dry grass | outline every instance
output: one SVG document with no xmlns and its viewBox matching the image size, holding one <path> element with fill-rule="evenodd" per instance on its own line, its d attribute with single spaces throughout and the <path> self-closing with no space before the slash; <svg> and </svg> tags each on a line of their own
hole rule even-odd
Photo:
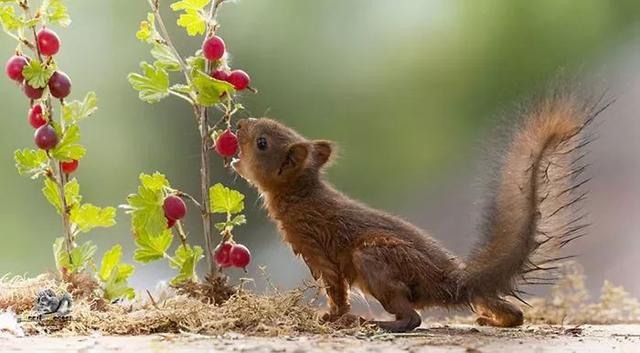
<svg viewBox="0 0 640 353">
<path fill-rule="evenodd" d="M 27 314 L 32 307 L 37 293 L 44 288 L 51 288 L 59 292 L 66 290 L 76 294 L 72 319 L 64 322 L 56 321 L 45 323 L 24 322 L 22 326 L 28 334 L 53 333 L 61 335 L 85 335 L 97 332 L 107 335 L 143 335 L 157 333 L 176 333 L 185 332 L 212 335 L 234 332 L 259 336 L 274 336 L 308 334 L 371 334 L 375 332 L 371 327 L 337 327 L 321 323 L 318 317 L 317 308 L 305 295 L 317 288 L 312 286 L 283 292 L 271 287 L 268 294 L 258 295 L 244 289 L 242 284 L 235 293 L 220 292 L 227 300 L 208 300 L 205 294 L 215 290 L 214 283 L 183 287 L 176 289 L 166 288 L 153 294 L 141 295 L 135 302 L 96 305 L 97 301 L 91 291 L 84 292 L 77 288 L 80 281 L 64 285 L 49 275 L 41 275 L 35 278 L 13 277 L 0 277 L 0 311 L 7 310 Z M 605 282 L 599 301 L 590 304 L 582 272 L 576 265 L 568 265 L 561 280 L 554 286 L 548 298 L 535 298 L 530 300 L 532 307 L 526 311 L 526 320 L 530 323 L 565 324 L 602 324 L 640 322 L 640 303 L 621 288 Z M 448 322 L 464 323 L 471 322 L 472 317 L 451 317 Z"/>
<path fill-rule="evenodd" d="M 7 275 L 0 277 L 0 310 L 10 310 L 16 313 L 21 313 L 29 310 L 33 307 L 36 296 L 43 288 L 50 288 L 59 292 L 65 289 L 55 279 L 51 274 L 42 274 L 34 278 L 26 278 L 22 276 L 18 276 L 10 277 Z"/>
<path fill-rule="evenodd" d="M 22 323 L 27 333 L 54 333 L 62 335 L 84 335 L 96 332 L 111 335 L 139 335 L 157 333 L 174 333 L 185 332 L 212 335 L 222 334 L 228 332 L 238 332 L 250 335 L 268 336 L 293 335 L 301 333 L 316 334 L 334 333 L 337 328 L 321 323 L 317 314 L 317 309 L 310 305 L 304 294 L 311 288 L 296 289 L 284 292 L 274 291 L 268 295 L 257 295 L 246 290 L 241 287 L 221 304 L 211 304 L 201 297 L 185 294 L 188 290 L 182 287 L 178 290 L 166 289 L 159 293 L 128 303 L 106 304 L 96 309 L 95 300 L 90 297 L 76 297 L 71 320 L 65 322 L 53 321 L 42 324 L 31 322 Z M 28 314 L 33 305 L 36 294 L 44 288 L 52 288 L 61 292 L 65 287 L 48 276 L 43 275 L 32 279 L 26 279 L 21 277 L 3 278 L 0 284 L 0 311 L 9 309 L 17 313 Z"/>
<path fill-rule="evenodd" d="M 563 266 L 561 279 L 554 285 L 548 298 L 535 298 L 530 300 L 531 307 L 525 313 L 526 320 L 532 323 L 563 324 L 600 324 L 633 323 L 640 322 L 640 302 L 634 298 L 622 287 L 615 286 L 608 281 L 604 282 L 598 302 L 591 303 L 585 284 L 585 276 L 581 267 L 574 263 L 568 263 Z"/>
</svg>

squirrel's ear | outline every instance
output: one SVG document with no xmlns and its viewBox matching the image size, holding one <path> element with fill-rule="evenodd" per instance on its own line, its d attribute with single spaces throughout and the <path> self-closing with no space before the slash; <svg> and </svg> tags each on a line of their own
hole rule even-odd
<svg viewBox="0 0 640 353">
<path fill-rule="evenodd" d="M 311 146 L 306 142 L 298 142 L 300 143 L 295 143 L 289 146 L 287 151 L 286 156 L 280 167 L 278 175 L 288 171 L 301 169 L 307 162 L 310 152 Z"/>
<path fill-rule="evenodd" d="M 325 140 L 313 140 L 314 155 L 314 159 L 319 167 L 321 167 L 331 161 L 334 154 L 335 146 L 333 142 Z"/>
</svg>

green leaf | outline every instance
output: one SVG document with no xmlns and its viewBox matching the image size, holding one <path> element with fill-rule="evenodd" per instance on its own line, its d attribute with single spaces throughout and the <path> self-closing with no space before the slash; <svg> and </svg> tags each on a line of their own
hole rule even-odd
<svg viewBox="0 0 640 353">
<path fill-rule="evenodd" d="M 128 278 L 134 273 L 134 267 L 128 264 L 120 263 L 122 255 L 122 247 L 118 244 L 117 244 L 104 254 L 98 274 L 99 279 L 103 282 L 104 298 L 110 301 L 119 298 L 127 298 L 132 299 L 135 295 L 134 290 L 128 286 Z"/>
<path fill-rule="evenodd" d="M 103 284 L 104 298 L 111 301 L 121 298 L 133 299 L 135 296 L 135 292 L 133 288 L 129 287 L 128 278 L 134 273 L 134 267 L 129 264 L 119 264 L 115 270 L 112 273 L 111 277 Z"/>
<path fill-rule="evenodd" d="M 55 65 L 43 65 L 38 59 L 33 59 L 23 68 L 23 72 L 22 72 L 26 82 L 31 86 L 35 88 L 42 88 L 46 87 L 48 83 L 56 68 Z"/>
<path fill-rule="evenodd" d="M 120 261 L 122 254 L 122 248 L 120 244 L 115 244 L 109 251 L 105 252 L 101 261 L 101 265 L 100 269 L 98 273 L 98 277 L 103 281 L 107 281 L 113 271 L 117 266 Z"/>
<path fill-rule="evenodd" d="M 151 190 L 156 191 L 161 191 L 165 188 L 171 187 L 166 177 L 162 173 L 156 172 L 152 175 L 142 173 L 139 177 L 142 186 Z"/>
<path fill-rule="evenodd" d="M 74 178 L 67 183 L 66 183 L 64 187 L 65 193 L 65 201 L 68 207 L 72 209 L 76 207 L 81 203 L 82 197 L 80 194 L 80 186 L 76 178 Z"/>
<path fill-rule="evenodd" d="M 192 91 L 190 86 L 189 85 L 181 84 L 175 84 L 170 87 L 170 88 L 172 91 L 179 92 L 187 94 L 191 94 Z"/>
<path fill-rule="evenodd" d="M 54 181 L 47 177 L 44 181 L 45 185 L 42 190 L 43 194 L 52 206 L 53 205 L 57 212 L 60 214 L 62 209 L 61 202 L 58 185 Z"/>
<path fill-rule="evenodd" d="M 139 28 L 136 34 L 136 38 L 144 42 L 148 43 L 152 43 L 162 39 L 161 35 L 157 31 L 155 25 L 155 16 L 152 12 L 147 14 L 147 19 L 140 22 Z"/>
<path fill-rule="evenodd" d="M 197 246 L 192 247 L 188 245 L 181 245 L 176 250 L 173 262 L 170 262 L 170 266 L 179 270 L 178 275 L 171 280 L 170 284 L 175 285 L 189 281 L 197 281 L 196 269 L 198 261 L 203 258 L 203 250 L 201 247 Z"/>
<path fill-rule="evenodd" d="M 175 11 L 185 10 L 200 10 L 204 8 L 211 0 L 182 0 L 174 2 L 170 5 L 171 9 Z"/>
<path fill-rule="evenodd" d="M 233 214 L 241 212 L 244 208 L 244 203 L 243 201 L 245 196 L 241 193 L 235 190 L 225 187 L 221 183 L 217 183 L 209 189 L 210 207 L 212 213 L 226 213 Z"/>
<path fill-rule="evenodd" d="M 151 51 L 152 56 L 157 60 L 154 64 L 156 67 L 160 67 L 168 71 L 180 71 L 181 68 L 179 60 L 167 45 L 158 43 L 155 43 Z"/>
<path fill-rule="evenodd" d="M 73 249 L 70 254 L 71 256 L 71 263 L 69 269 L 73 272 L 80 272 L 84 271 L 87 266 L 92 260 L 98 247 L 89 241 L 80 246 Z"/>
<path fill-rule="evenodd" d="M 206 22 L 205 18 L 199 11 L 191 10 L 186 10 L 185 13 L 181 14 L 178 19 L 177 22 L 178 25 L 186 29 L 188 35 L 191 36 L 201 35 L 204 34 L 206 27 Z"/>
<path fill-rule="evenodd" d="M 214 226 L 220 231 L 225 230 L 223 229 L 233 230 L 234 227 L 246 224 L 246 217 L 243 215 L 238 215 L 234 217 L 234 218 L 227 222 L 223 222 L 217 223 Z"/>
<path fill-rule="evenodd" d="M 143 61 L 141 64 L 143 75 L 132 73 L 128 75 L 128 80 L 129 82 L 135 90 L 139 91 L 139 98 L 144 101 L 150 103 L 155 103 L 169 95 L 169 85 L 170 85 L 168 73 L 162 67 L 155 67 Z"/>
<path fill-rule="evenodd" d="M 49 165 L 49 160 L 45 151 L 39 150 L 24 149 L 15 151 L 14 158 L 16 163 L 16 167 L 20 175 L 31 175 L 32 178 L 36 178 L 45 173 L 47 168 Z"/>
<path fill-rule="evenodd" d="M 185 10 L 180 15 L 176 23 L 180 26 L 185 28 L 188 35 L 192 36 L 204 34 L 206 27 L 206 16 L 202 10 L 211 0 L 182 0 L 171 4 L 171 8 L 175 11 Z"/>
<path fill-rule="evenodd" d="M 88 92 L 82 102 L 77 100 L 75 100 L 65 104 L 62 109 L 63 109 L 63 119 L 67 122 L 72 123 L 76 123 L 88 117 L 94 113 L 97 109 L 97 97 L 95 92 Z"/>
<path fill-rule="evenodd" d="M 0 7 L 0 21 L 2 25 L 6 31 L 14 31 L 24 27 L 23 21 L 15 14 L 15 10 L 13 6 L 8 5 Z"/>
<path fill-rule="evenodd" d="M 128 204 L 132 218 L 132 223 L 133 229 L 136 234 L 142 234 L 157 235 L 163 233 L 167 227 L 167 223 L 162 206 L 164 198 L 163 187 L 168 186 L 168 182 L 164 176 L 157 172 L 153 176 L 144 174 L 139 175 L 141 184 L 138 189 L 138 193 L 129 195 L 128 199 Z"/>
<path fill-rule="evenodd" d="M 65 161 L 80 160 L 86 154 L 86 149 L 78 143 L 80 139 L 80 131 L 78 125 L 71 125 L 65 132 L 61 140 L 56 147 L 52 150 L 51 155 L 56 159 L 60 161 Z"/>
<path fill-rule="evenodd" d="M 53 244 L 53 250 L 55 263 L 56 267 L 59 271 L 66 267 L 65 265 L 68 265 L 69 261 L 68 260 L 68 256 L 64 248 L 64 241 L 65 241 L 64 237 L 56 238 Z"/>
<path fill-rule="evenodd" d="M 160 259 L 164 257 L 173 240 L 173 236 L 170 230 L 166 229 L 159 235 L 153 236 L 146 233 L 138 233 L 136 239 L 137 248 L 134 253 L 134 259 L 139 262 L 146 263 Z"/>
<path fill-rule="evenodd" d="M 47 20 L 47 22 L 60 25 L 62 27 L 67 27 L 71 24 L 71 20 L 66 7 L 60 0 L 45 0 L 42 4 L 40 12 L 43 13 Z"/>
<path fill-rule="evenodd" d="M 87 266 L 91 262 L 96 251 L 97 247 L 89 241 L 75 248 L 69 253 L 66 252 L 64 238 L 61 237 L 56 239 L 53 246 L 54 256 L 57 268 L 60 271 L 64 269 L 70 272 L 75 273 L 84 271 Z"/>
<path fill-rule="evenodd" d="M 132 208 L 132 225 L 136 233 L 145 233 L 155 235 L 162 233 L 167 228 L 167 223 L 162 206 L 162 194 L 140 186 L 137 194 L 130 195 L 128 199 L 129 204 Z"/>
<path fill-rule="evenodd" d="M 186 59 L 187 64 L 191 69 L 192 76 L 194 76 L 198 70 L 203 72 L 207 70 L 205 68 L 206 66 L 206 60 L 202 55 L 199 55 L 195 56 L 191 56 Z"/>
<path fill-rule="evenodd" d="M 46 178 L 44 181 L 44 186 L 42 190 L 43 194 L 50 204 L 52 204 L 58 213 L 61 214 L 62 209 L 58 184 L 50 178 Z M 65 184 L 64 188 L 65 192 L 65 201 L 68 207 L 73 211 L 78 206 L 82 199 L 82 197 L 79 192 L 80 186 L 75 178 Z"/>
<path fill-rule="evenodd" d="M 97 227 L 110 227 L 115 225 L 116 210 L 112 207 L 101 208 L 90 204 L 83 204 L 82 206 L 71 209 L 70 216 L 70 220 L 79 227 L 82 232 L 86 233 Z"/>
<path fill-rule="evenodd" d="M 62 209 L 58 184 L 50 178 L 46 178 L 44 181 L 45 186 L 43 187 L 42 191 L 45 197 L 54 207 L 59 214 L 61 214 Z M 79 192 L 80 186 L 75 178 L 65 184 L 64 188 L 65 192 L 65 201 L 68 207 L 73 211 L 78 206 L 82 199 L 82 197 Z"/>
<path fill-rule="evenodd" d="M 220 102 L 220 97 L 224 92 L 233 93 L 233 87 L 230 83 L 218 80 L 215 79 L 201 71 L 196 71 L 193 76 L 193 84 L 197 93 L 197 103 L 206 106 L 212 106 L 219 102 Z"/>
</svg>

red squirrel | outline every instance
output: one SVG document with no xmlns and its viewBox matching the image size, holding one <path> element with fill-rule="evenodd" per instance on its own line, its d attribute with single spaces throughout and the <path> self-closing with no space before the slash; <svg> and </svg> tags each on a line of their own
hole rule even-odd
<svg viewBox="0 0 640 353">
<path fill-rule="evenodd" d="M 271 218 L 276 222 L 284 240 L 307 264 L 314 278 L 321 279 L 326 287 L 329 308 L 323 319 L 331 321 L 350 315 L 349 288 L 355 287 L 378 300 L 386 311 L 395 316 L 395 320 L 373 322 L 382 329 L 393 332 L 410 331 L 421 325 L 421 316 L 415 311 L 427 307 L 468 307 L 478 315 L 477 324 L 513 328 L 523 323 L 523 311 L 505 298 L 510 296 L 520 299 L 519 283 L 540 283 L 546 279 L 535 274 L 551 268 L 553 262 L 560 259 L 553 253 L 570 241 L 583 235 L 585 217 L 574 207 L 587 195 L 581 190 L 588 179 L 584 179 L 584 147 L 590 142 L 584 130 L 604 108 L 569 93 L 556 91 L 519 112 L 520 120 L 504 150 L 491 201 L 486 210 L 486 221 L 482 230 L 484 240 L 477 245 L 466 260 L 457 257 L 419 228 L 400 218 L 369 207 L 342 194 L 324 179 L 323 171 L 330 163 L 334 154 L 334 143 L 326 140 L 310 140 L 279 122 L 267 118 L 238 120 L 239 156 L 231 163 L 236 172 L 259 190 Z"/>
</svg>

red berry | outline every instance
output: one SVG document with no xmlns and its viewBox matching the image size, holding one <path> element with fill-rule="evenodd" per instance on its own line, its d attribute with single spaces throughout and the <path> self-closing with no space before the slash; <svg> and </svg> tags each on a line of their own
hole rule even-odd
<svg viewBox="0 0 640 353">
<path fill-rule="evenodd" d="M 249 86 L 250 82 L 250 77 L 245 71 L 241 70 L 232 70 L 228 76 L 227 81 L 233 85 L 236 90 L 244 90 Z"/>
<path fill-rule="evenodd" d="M 226 242 L 217 246 L 214 252 L 214 259 L 217 265 L 220 267 L 226 268 L 232 266 L 230 259 L 230 252 L 233 246 L 231 243 Z"/>
<path fill-rule="evenodd" d="M 178 221 L 171 219 L 170 219 L 165 216 L 165 217 L 167 220 L 167 228 L 172 228 L 175 224 Z"/>
<path fill-rule="evenodd" d="M 229 73 L 223 70 L 215 70 L 211 75 L 213 78 L 222 81 L 227 81 L 229 74 Z"/>
<path fill-rule="evenodd" d="M 12 80 L 21 82 L 24 78 L 22 72 L 24 66 L 28 64 L 29 58 L 24 56 L 14 55 L 8 60 L 5 66 L 5 71 L 8 77 Z"/>
<path fill-rule="evenodd" d="M 63 72 L 59 71 L 55 71 L 49 80 L 48 84 L 51 95 L 57 98 L 62 99 L 68 96 L 71 90 L 71 82 L 69 77 Z"/>
<path fill-rule="evenodd" d="M 205 58 L 211 61 L 216 61 L 223 57 L 225 50 L 225 44 L 222 38 L 214 35 L 205 41 L 202 46 L 203 54 Z"/>
<path fill-rule="evenodd" d="M 166 218 L 173 220 L 179 220 L 183 218 L 186 214 L 186 205 L 184 201 L 179 197 L 174 195 L 169 195 L 171 196 L 166 197 L 164 201 L 163 207 Z"/>
<path fill-rule="evenodd" d="M 34 139 L 37 146 L 41 149 L 45 150 L 49 150 L 53 148 L 57 145 L 58 141 L 58 137 L 54 128 L 47 124 L 47 125 L 42 126 L 35 131 Z"/>
<path fill-rule="evenodd" d="M 42 28 L 37 34 L 37 42 L 40 53 L 46 56 L 52 56 L 56 54 L 59 50 L 60 46 L 60 40 L 55 32 L 46 28 Z"/>
<path fill-rule="evenodd" d="M 238 147 L 238 140 L 236 135 L 228 128 L 225 132 L 219 135 L 215 143 L 215 147 L 216 151 L 220 156 L 225 157 L 230 157 L 236 154 Z"/>
<path fill-rule="evenodd" d="M 61 163 L 61 167 L 64 173 L 66 174 L 70 174 L 74 172 L 78 167 L 79 161 L 77 160 L 73 160 L 69 162 L 63 162 Z"/>
<path fill-rule="evenodd" d="M 46 124 L 48 122 L 47 121 L 44 117 L 43 112 L 43 108 L 41 104 L 35 104 L 29 111 L 28 118 L 30 123 L 32 127 L 36 129 Z"/>
<path fill-rule="evenodd" d="M 23 85 L 23 91 L 26 96 L 32 100 L 39 99 L 42 97 L 44 89 L 42 88 L 35 88 L 31 86 L 27 83 L 25 82 Z"/>
<path fill-rule="evenodd" d="M 229 260 L 233 266 L 241 268 L 245 268 L 249 264 L 251 260 L 251 256 L 250 252 L 246 246 L 239 244 L 234 244 L 231 249 L 229 253 Z"/>
</svg>

